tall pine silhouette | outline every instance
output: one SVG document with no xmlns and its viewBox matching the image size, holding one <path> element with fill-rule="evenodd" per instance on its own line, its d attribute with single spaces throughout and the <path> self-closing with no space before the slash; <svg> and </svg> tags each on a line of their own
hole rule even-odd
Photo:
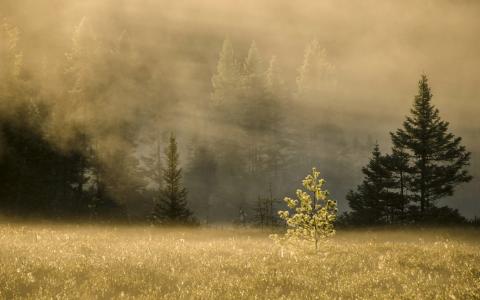
<svg viewBox="0 0 480 300">
<path fill-rule="evenodd" d="M 410 166 L 408 170 L 409 184 L 409 189 L 414 201 L 418 203 L 421 218 L 425 217 L 434 207 L 434 202 L 443 197 L 453 195 L 454 189 L 458 184 L 472 180 L 466 168 L 469 164 L 470 154 L 461 143 L 461 139 L 448 132 L 449 123 L 440 118 L 438 109 L 431 103 L 432 95 L 426 75 L 422 76 L 418 84 L 419 91 L 415 97 L 411 115 L 406 118 L 402 128 L 391 134 L 394 150 L 404 152 L 408 157 Z"/>
<path fill-rule="evenodd" d="M 187 207 L 187 190 L 182 184 L 182 170 L 179 166 L 179 156 L 175 137 L 172 133 L 170 137 L 169 145 L 165 152 L 166 158 L 165 168 L 163 172 L 163 178 L 164 182 L 161 190 L 160 197 L 154 208 L 154 217 L 164 222 L 171 223 L 185 223 L 191 220 L 192 212 Z"/>
</svg>

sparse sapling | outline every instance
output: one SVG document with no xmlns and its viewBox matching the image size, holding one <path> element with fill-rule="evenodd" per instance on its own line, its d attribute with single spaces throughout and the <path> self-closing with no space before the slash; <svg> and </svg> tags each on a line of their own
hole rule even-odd
<svg viewBox="0 0 480 300">
<path fill-rule="evenodd" d="M 312 168 L 312 173 L 305 177 L 302 184 L 307 191 L 303 191 L 299 188 L 296 192 L 297 199 L 286 197 L 284 200 L 289 208 L 288 210 L 278 212 L 281 219 L 285 220 L 288 228 L 286 233 L 282 240 L 294 241 L 303 240 L 314 242 L 317 250 L 319 241 L 335 234 L 334 223 L 336 219 L 337 209 L 336 201 L 329 198 L 329 191 L 322 189 L 326 180 L 320 178 L 320 173 L 314 168 Z M 276 236 L 273 237 L 278 239 Z"/>
</svg>

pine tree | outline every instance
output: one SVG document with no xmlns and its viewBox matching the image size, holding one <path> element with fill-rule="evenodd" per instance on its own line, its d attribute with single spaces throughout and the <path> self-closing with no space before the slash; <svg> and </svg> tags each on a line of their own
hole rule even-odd
<svg viewBox="0 0 480 300">
<path fill-rule="evenodd" d="M 260 89 L 263 84 L 263 62 L 261 57 L 258 51 L 255 41 L 252 41 L 246 58 L 243 65 L 243 73 L 246 84 L 250 86 L 250 90 L 252 87 L 255 88 Z"/>
<path fill-rule="evenodd" d="M 395 204 L 392 200 L 392 193 L 390 190 L 394 185 L 392 174 L 385 164 L 385 157 L 381 153 L 377 143 L 372 152 L 372 156 L 367 166 L 362 169 L 364 176 L 362 184 L 358 186 L 356 191 L 350 191 L 347 196 L 347 200 L 352 211 L 351 215 L 353 223 L 368 224 L 375 224 L 390 223 L 394 217 L 392 210 Z"/>
<path fill-rule="evenodd" d="M 318 248 L 318 243 L 325 238 L 335 234 L 334 223 L 336 219 L 337 209 L 337 202 L 329 198 L 329 192 L 323 188 L 325 180 L 319 177 L 321 173 L 312 167 L 312 174 L 308 175 L 301 183 L 306 190 L 297 189 L 296 193 L 297 199 L 293 199 L 288 197 L 284 199 L 289 209 L 285 211 L 278 211 L 279 217 L 285 221 L 288 228 L 284 238 L 288 241 L 292 241 L 305 240 L 314 242 L 316 251 Z M 273 235 L 274 239 L 278 239 L 277 235 Z"/>
<path fill-rule="evenodd" d="M 66 100 L 59 109 L 58 117 L 63 118 L 71 118 L 68 120 L 59 120 L 59 126 L 65 126 L 65 124 L 71 124 L 79 126 L 83 129 L 90 120 L 88 114 L 90 109 L 89 106 L 95 97 L 94 85 L 99 82 L 98 77 L 94 69 L 96 65 L 95 56 L 97 48 L 97 42 L 89 27 L 85 17 L 84 16 L 75 28 L 72 37 L 72 42 L 70 50 L 65 54 L 64 85 L 66 89 L 64 96 Z M 93 80 L 94 76 L 98 80 Z"/>
<path fill-rule="evenodd" d="M 410 163 L 410 167 L 408 171 L 409 181 L 409 190 L 414 200 L 419 204 L 421 217 L 425 217 L 434 206 L 434 202 L 443 197 L 453 195 L 455 187 L 461 183 L 470 181 L 472 178 L 466 169 L 469 164 L 470 154 L 461 143 L 461 139 L 448 132 L 449 123 L 440 118 L 438 109 L 431 103 L 432 95 L 426 75 L 422 75 L 418 85 L 419 91 L 415 97 L 411 115 L 407 117 L 403 124 L 403 128 L 398 129 L 395 133 L 391 133 L 394 149 L 404 151 L 408 156 Z"/>
<path fill-rule="evenodd" d="M 330 88 L 333 83 L 333 77 L 334 67 L 328 60 L 326 50 L 320 47 L 319 42 L 314 38 L 307 46 L 305 50 L 303 62 L 298 71 L 298 76 L 296 80 L 297 86 L 297 96 L 301 98 L 306 97 L 313 97 L 324 96 L 318 94 L 325 92 L 326 89 Z"/>
<path fill-rule="evenodd" d="M 220 104 L 226 101 L 231 100 L 231 98 L 235 96 L 238 88 L 239 72 L 239 68 L 235 56 L 233 46 L 228 38 L 223 41 L 222 49 L 219 55 L 219 59 L 217 65 L 217 69 L 216 73 L 212 78 L 212 82 L 213 90 L 211 98 L 214 104 Z"/>
<path fill-rule="evenodd" d="M 166 158 L 166 165 L 163 171 L 163 178 L 164 182 L 159 201 L 155 206 L 153 214 L 156 219 L 168 223 L 188 223 L 191 219 L 192 213 L 187 207 L 187 190 L 182 184 L 182 170 L 179 166 L 179 156 L 175 137 L 172 133 L 170 137 L 169 145 L 165 152 Z"/>
<path fill-rule="evenodd" d="M 280 76 L 280 72 L 276 56 L 272 56 L 269 62 L 269 65 L 266 72 L 265 79 L 266 90 L 268 94 L 272 96 L 279 97 L 283 96 L 281 92 L 285 92 L 283 88 L 284 83 Z"/>
<path fill-rule="evenodd" d="M 409 182 L 409 172 L 410 170 L 408 154 L 401 148 L 392 148 L 392 154 L 386 155 L 385 160 L 386 167 L 391 171 L 392 179 L 392 191 L 390 200 L 393 212 L 397 223 L 401 223 L 406 221 L 408 217 L 407 215 L 409 206 L 410 198 L 408 194 Z"/>
<path fill-rule="evenodd" d="M 266 97 L 265 72 L 263 65 L 263 60 L 260 55 L 254 41 L 252 41 L 248 54 L 244 61 L 241 79 L 242 83 L 239 100 L 236 104 L 235 110 L 240 126 L 245 130 L 249 131 L 253 134 L 260 134 L 269 127 L 269 121 L 267 117 L 272 105 L 271 101 Z"/>
</svg>

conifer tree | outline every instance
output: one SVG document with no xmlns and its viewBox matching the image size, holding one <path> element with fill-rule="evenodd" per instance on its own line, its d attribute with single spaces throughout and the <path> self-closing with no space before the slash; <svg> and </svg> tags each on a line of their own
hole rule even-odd
<svg viewBox="0 0 480 300">
<path fill-rule="evenodd" d="M 411 115 L 406 118 L 402 128 L 391 134 L 394 150 L 403 150 L 408 156 L 410 163 L 410 167 L 408 171 L 409 181 L 409 190 L 413 198 L 419 205 L 421 217 L 425 217 L 434 206 L 435 201 L 443 197 L 452 195 L 456 186 L 461 183 L 470 181 L 472 179 L 466 168 L 469 164 L 470 154 L 461 143 L 461 138 L 455 136 L 448 131 L 449 123 L 440 118 L 438 109 L 431 103 L 432 95 L 426 75 L 422 75 L 418 85 L 418 93 L 415 97 Z"/>
<path fill-rule="evenodd" d="M 246 84 L 250 85 L 250 89 L 254 88 L 261 89 L 263 82 L 263 62 L 258 51 L 255 41 L 252 41 L 246 58 L 243 65 L 243 73 Z"/>
<path fill-rule="evenodd" d="M 242 83 L 239 100 L 235 108 L 239 123 L 242 128 L 254 134 L 260 134 L 268 128 L 269 120 L 266 118 L 268 113 L 271 108 L 271 104 L 268 100 L 266 96 L 265 75 L 265 71 L 263 67 L 263 60 L 260 55 L 254 41 L 252 41 L 248 54 L 244 61 L 242 73 Z"/>
<path fill-rule="evenodd" d="M 323 188 L 325 180 L 320 177 L 320 173 L 314 168 L 312 168 L 312 174 L 308 175 L 301 183 L 306 190 L 297 189 L 296 193 L 297 199 L 293 199 L 288 197 L 284 199 L 289 209 L 285 211 L 278 211 L 279 217 L 285 221 L 288 228 L 283 240 L 291 241 L 305 240 L 314 242 L 316 251 L 318 248 L 318 243 L 322 240 L 335 234 L 334 223 L 336 219 L 337 209 L 337 203 L 330 198 L 328 191 Z M 272 235 L 272 238 L 280 241 L 276 235 Z"/>
<path fill-rule="evenodd" d="M 410 170 L 408 154 L 401 148 L 393 148 L 391 154 L 385 156 L 385 163 L 387 168 L 391 171 L 392 179 L 392 190 L 390 202 L 392 203 L 392 210 L 396 220 L 395 221 L 400 223 L 406 221 L 409 206 L 410 198 L 408 194 L 409 182 L 409 174 Z"/>
<path fill-rule="evenodd" d="M 362 169 L 364 176 L 362 184 L 358 186 L 356 191 L 350 191 L 347 196 L 347 200 L 352 211 L 351 216 L 354 223 L 367 224 L 379 224 L 389 222 L 393 219 L 392 208 L 394 204 L 392 200 L 392 194 L 390 190 L 393 186 L 392 174 L 385 164 L 385 157 L 381 153 L 377 143 L 372 152 L 372 156 L 367 166 Z"/>
<path fill-rule="evenodd" d="M 304 58 L 302 64 L 298 70 L 298 76 L 296 80 L 297 88 L 297 96 L 303 98 L 303 97 L 322 96 L 318 94 L 321 93 L 333 83 L 333 76 L 334 67 L 328 60 L 326 50 L 320 47 L 318 41 L 314 38 L 307 46 L 304 53 Z"/>
<path fill-rule="evenodd" d="M 216 74 L 212 78 L 212 83 L 213 89 L 212 96 L 212 100 L 214 104 L 219 104 L 229 100 L 236 95 L 236 91 L 238 87 L 239 72 L 239 68 L 235 56 L 233 46 L 228 38 L 224 40 L 217 65 Z"/>
<path fill-rule="evenodd" d="M 187 207 L 187 190 L 182 184 L 182 170 L 179 166 L 179 156 L 175 136 L 171 134 L 168 148 L 165 150 L 166 160 L 165 167 L 163 171 L 163 177 L 164 183 L 161 191 L 160 198 L 154 209 L 154 217 L 166 223 L 184 223 L 189 222 L 192 215 L 191 211 Z"/>
<path fill-rule="evenodd" d="M 284 83 L 281 78 L 277 60 L 276 56 L 272 56 L 269 62 L 265 77 L 265 81 L 266 91 L 269 96 L 276 97 L 283 97 L 282 92 L 286 94 L 286 92 L 284 89 Z"/>
</svg>

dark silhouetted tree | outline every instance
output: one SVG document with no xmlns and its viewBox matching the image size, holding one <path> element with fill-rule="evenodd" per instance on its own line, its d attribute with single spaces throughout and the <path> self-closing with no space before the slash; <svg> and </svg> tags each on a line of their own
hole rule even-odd
<svg viewBox="0 0 480 300">
<path fill-rule="evenodd" d="M 172 134 L 169 141 L 169 145 L 165 152 L 166 158 L 165 167 L 163 171 L 163 178 L 164 182 L 162 188 L 159 201 L 156 203 L 153 214 L 155 218 L 165 223 L 188 223 L 191 219 L 192 213 L 187 207 L 187 190 L 182 184 L 182 170 L 179 166 L 179 156 L 175 136 Z"/>
<path fill-rule="evenodd" d="M 395 204 L 394 198 L 390 190 L 393 186 L 392 172 L 385 166 L 385 158 L 380 151 L 377 143 L 373 150 L 371 158 L 367 166 L 362 169 L 364 176 L 362 184 L 358 186 L 356 191 L 350 191 L 347 195 L 347 200 L 352 211 L 350 215 L 353 223 L 364 224 L 381 224 L 392 221 L 393 215 L 392 208 Z"/>
<path fill-rule="evenodd" d="M 409 165 L 409 158 L 407 153 L 400 148 L 394 148 L 391 154 L 386 155 L 385 160 L 386 169 L 390 170 L 392 176 L 391 197 L 390 201 L 392 212 L 392 216 L 396 220 L 391 220 L 396 223 L 402 223 L 408 220 L 408 210 L 410 201 L 410 197 L 408 193 L 409 183 L 409 173 L 411 169 Z"/>
<path fill-rule="evenodd" d="M 470 181 L 472 179 L 466 168 L 469 164 L 470 154 L 461 143 L 461 139 L 448 132 L 449 123 L 441 119 L 438 111 L 431 102 L 432 96 L 426 75 L 422 75 L 418 85 L 418 93 L 415 97 L 414 104 L 410 114 L 404 122 L 402 128 L 391 134 L 394 150 L 406 153 L 410 162 L 408 170 L 409 182 L 409 190 L 413 200 L 419 204 L 421 218 L 425 217 L 434 205 L 435 201 L 443 197 L 452 195 L 456 186 L 461 183 Z"/>
</svg>

